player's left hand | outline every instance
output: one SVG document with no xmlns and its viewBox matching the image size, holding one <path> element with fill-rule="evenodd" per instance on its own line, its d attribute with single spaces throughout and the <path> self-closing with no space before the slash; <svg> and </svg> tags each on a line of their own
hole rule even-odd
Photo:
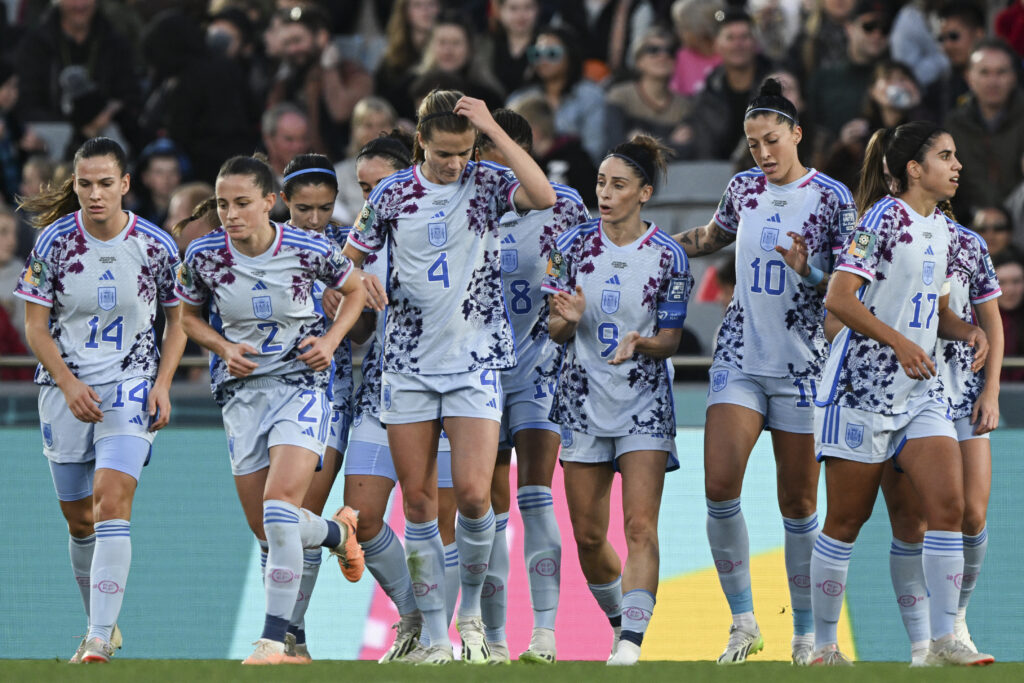
<svg viewBox="0 0 1024 683">
<path fill-rule="evenodd" d="M 310 336 L 305 338 L 299 343 L 298 348 L 306 350 L 297 359 L 316 371 L 321 371 L 326 369 L 330 366 L 336 346 L 331 343 L 326 337 L 320 337 Z"/>
<path fill-rule="evenodd" d="M 998 393 L 993 394 L 983 390 L 973 407 L 971 417 L 971 424 L 975 425 L 974 434 L 979 435 L 989 433 L 998 427 L 999 415 Z"/>
<path fill-rule="evenodd" d="M 385 307 L 388 303 L 387 292 L 377 276 L 371 273 L 361 272 L 362 282 L 367 293 L 367 304 L 375 311 L 380 312 L 384 311 Z"/>
<path fill-rule="evenodd" d="M 632 358 L 635 352 L 636 345 L 641 336 L 638 331 L 630 331 L 622 338 L 617 347 L 614 357 L 608 361 L 609 364 L 616 365 L 620 364 Z"/>
<path fill-rule="evenodd" d="M 783 256 L 785 263 L 801 277 L 805 277 L 809 275 L 811 271 L 808 261 L 808 249 L 804 237 L 800 234 L 789 230 L 786 234 L 792 238 L 792 243 L 788 249 L 776 244 L 775 250 Z"/>
<path fill-rule="evenodd" d="M 987 359 L 989 349 L 989 345 L 986 334 L 980 327 L 974 326 L 972 331 L 966 341 L 968 345 L 974 348 L 974 359 L 971 366 L 972 371 L 976 373 L 980 371 L 984 366 Z"/>
<path fill-rule="evenodd" d="M 154 385 L 150 390 L 148 401 L 148 413 L 151 419 L 149 431 L 154 432 L 158 431 L 168 425 L 171 413 L 171 404 L 167 387 Z"/>
</svg>

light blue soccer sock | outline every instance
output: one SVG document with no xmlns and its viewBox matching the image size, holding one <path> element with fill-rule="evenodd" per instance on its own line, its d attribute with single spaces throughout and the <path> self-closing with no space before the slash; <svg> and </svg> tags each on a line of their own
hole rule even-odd
<svg viewBox="0 0 1024 683">
<path fill-rule="evenodd" d="M 718 577 L 737 625 L 748 625 L 747 621 L 753 621 L 753 606 L 749 565 L 749 538 L 739 498 L 726 501 L 714 501 L 706 499 L 708 513 L 706 527 L 711 553 L 718 573 Z M 741 618 L 749 614 L 749 619 Z"/>
<path fill-rule="evenodd" d="M 923 568 L 929 594 L 929 617 L 932 640 L 937 640 L 953 633 L 960 591 L 955 578 L 964 572 L 963 540 L 961 531 L 934 531 L 930 530 L 925 532 L 922 555 Z"/>
<path fill-rule="evenodd" d="M 552 489 L 544 486 L 523 486 L 518 489 L 517 500 L 523 524 L 525 566 L 527 570 L 534 617 L 534 627 L 554 630 L 560 592 L 561 538 L 553 506 Z"/>
<path fill-rule="evenodd" d="M 460 593 L 461 585 L 459 553 L 457 543 L 453 543 L 443 546 L 444 560 L 445 607 L 446 623 L 449 627 L 452 623 Z"/>
<path fill-rule="evenodd" d="M 300 587 L 303 562 L 303 551 L 299 528 L 299 508 L 282 500 L 266 500 L 263 504 L 263 525 L 269 548 L 264 585 L 266 604 L 266 615 L 262 638 L 278 642 L 283 642 L 296 602 Z"/>
<path fill-rule="evenodd" d="M 88 639 L 97 638 L 109 643 L 112 630 L 118 619 L 123 600 L 126 583 L 130 569 L 132 553 L 130 534 L 130 521 L 122 519 L 113 519 L 95 523 L 94 527 L 96 539 L 90 575 L 91 584 L 90 599 L 90 622 Z"/>
<path fill-rule="evenodd" d="M 304 627 L 304 616 L 308 608 L 317 579 L 322 559 L 322 548 L 303 549 L 303 556 L 302 575 L 300 581 L 298 593 L 288 628 L 288 632 L 294 635 L 298 644 L 306 643 L 306 637 Z"/>
<path fill-rule="evenodd" d="M 655 602 L 655 597 L 651 592 L 641 589 L 635 589 L 628 592 L 623 596 L 622 605 L 621 640 L 628 641 L 640 646 L 653 613 Z"/>
<path fill-rule="evenodd" d="M 414 591 L 416 605 L 423 615 L 425 631 L 432 645 L 451 645 L 449 637 L 445 609 L 444 553 L 436 519 L 423 523 L 416 523 L 406 520 L 405 529 L 405 550 L 408 567 Z"/>
<path fill-rule="evenodd" d="M 96 537 L 95 532 L 84 538 L 78 538 L 69 535 L 69 553 L 74 577 L 82 598 L 88 623 L 90 614 L 91 568 L 94 552 Z"/>
<path fill-rule="evenodd" d="M 376 536 L 362 544 L 366 567 L 384 591 L 394 603 L 400 615 L 408 615 L 416 612 L 417 608 L 404 550 L 401 543 L 389 525 L 385 523 L 380 531 Z"/>
<path fill-rule="evenodd" d="M 804 518 L 783 518 L 785 534 L 785 563 L 787 572 L 793 617 L 794 635 L 805 635 L 813 633 L 814 626 L 811 606 L 810 573 L 811 554 L 819 531 L 818 518 L 816 513 Z"/>
<path fill-rule="evenodd" d="M 849 565 L 853 544 L 843 542 L 833 539 L 822 532 L 816 539 L 810 564 L 811 598 L 814 620 L 815 648 L 819 649 L 829 644 L 837 644 L 837 628 L 841 613 Z"/>
<path fill-rule="evenodd" d="M 621 586 L 621 575 L 613 581 L 605 584 L 587 584 L 598 605 L 608 619 L 612 627 L 616 628 L 622 626 L 622 618 L 623 596 Z"/>
<path fill-rule="evenodd" d="M 486 513 L 482 518 L 471 519 L 459 514 L 456 526 L 456 543 L 458 547 L 461 587 L 461 598 L 459 604 L 459 618 L 481 617 L 480 599 L 495 537 L 495 517 L 492 509 L 488 508 Z"/>
<path fill-rule="evenodd" d="M 889 563 L 892 582 L 902 620 L 910 640 L 912 644 L 926 643 L 930 638 L 928 592 L 922 562 L 922 544 L 905 542 L 893 537 L 891 541 Z"/>
<path fill-rule="evenodd" d="M 966 610 L 972 593 L 976 585 L 987 549 L 988 541 L 987 527 L 984 527 L 979 534 L 973 536 L 963 535 L 964 566 L 959 601 L 959 608 Z"/>
<path fill-rule="evenodd" d="M 506 622 L 507 596 L 506 588 L 510 567 L 510 563 L 506 532 L 509 516 L 509 512 L 495 514 L 495 533 L 487 572 L 481 596 L 481 612 L 485 628 L 485 637 L 488 642 L 501 642 L 506 640 L 505 627 Z"/>
</svg>

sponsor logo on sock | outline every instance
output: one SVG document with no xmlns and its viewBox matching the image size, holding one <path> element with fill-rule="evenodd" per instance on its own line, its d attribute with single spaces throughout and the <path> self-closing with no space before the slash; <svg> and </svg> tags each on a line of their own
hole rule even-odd
<svg viewBox="0 0 1024 683">
<path fill-rule="evenodd" d="M 558 571 L 558 564 L 552 558 L 543 558 L 535 563 L 531 568 L 530 571 L 542 576 L 554 576 Z"/>
<path fill-rule="evenodd" d="M 842 594 L 844 590 L 844 586 L 842 583 L 832 580 L 825 580 L 820 586 L 823 593 L 831 597 L 837 597 Z"/>
<path fill-rule="evenodd" d="M 790 577 L 790 581 L 796 586 L 802 588 L 810 588 L 810 577 L 806 575 L 798 575 L 800 574 Z"/>
<path fill-rule="evenodd" d="M 429 584 L 421 582 L 413 582 L 413 590 L 416 597 L 423 597 L 433 590 L 438 590 L 438 584 Z"/>
</svg>

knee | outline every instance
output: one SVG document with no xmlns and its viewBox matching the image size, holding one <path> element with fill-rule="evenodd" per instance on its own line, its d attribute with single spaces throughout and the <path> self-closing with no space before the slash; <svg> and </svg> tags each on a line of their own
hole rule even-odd
<svg viewBox="0 0 1024 683">
<path fill-rule="evenodd" d="M 578 527 L 574 526 L 573 532 L 578 551 L 581 555 L 595 553 L 599 551 L 607 541 L 605 534 L 598 529 L 588 526 Z"/>
<path fill-rule="evenodd" d="M 93 510 L 93 518 L 97 521 L 102 521 L 112 519 L 127 519 L 130 517 L 131 503 L 131 498 L 112 492 L 104 494 L 98 492 L 94 495 Z"/>
<path fill-rule="evenodd" d="M 987 510 L 985 505 L 972 504 L 966 503 L 964 510 L 962 528 L 963 533 L 970 536 L 975 536 L 983 530 L 986 524 Z"/>
<path fill-rule="evenodd" d="M 868 516 L 858 511 L 846 511 L 829 509 L 823 531 L 827 536 L 841 542 L 852 543 L 856 540 L 860 530 Z"/>
<path fill-rule="evenodd" d="M 625 520 L 624 529 L 626 541 L 631 553 L 632 554 L 639 550 L 648 549 L 657 549 L 658 545 L 657 526 L 654 521 L 646 517 L 632 517 Z"/>
<path fill-rule="evenodd" d="M 705 496 L 710 500 L 718 502 L 732 500 L 740 497 L 741 493 L 742 481 L 735 481 L 733 477 L 729 476 L 709 476 L 705 477 Z"/>
<path fill-rule="evenodd" d="M 816 511 L 816 497 L 813 492 L 780 490 L 779 495 L 779 508 L 783 517 L 790 519 L 803 519 L 814 515 Z"/>
<path fill-rule="evenodd" d="M 423 522 L 428 521 L 436 516 L 436 501 L 430 491 L 422 489 L 413 489 L 403 488 L 402 492 L 403 496 L 405 515 L 407 519 L 416 522 Z"/>
<path fill-rule="evenodd" d="M 965 505 L 962 491 L 951 491 L 945 495 L 931 502 L 931 509 L 927 512 L 928 526 L 931 528 L 952 530 L 953 529 L 962 529 L 964 519 Z"/>
<path fill-rule="evenodd" d="M 895 538 L 910 543 L 918 543 L 922 541 L 924 534 L 927 529 L 927 523 L 923 518 L 917 515 L 891 515 L 890 519 L 892 528 L 892 533 Z"/>
<path fill-rule="evenodd" d="M 371 540 L 379 534 L 383 526 L 383 519 L 379 516 L 370 514 L 366 515 L 360 514 L 357 523 L 356 536 L 357 540 L 361 543 Z"/>
<path fill-rule="evenodd" d="M 94 527 L 91 519 L 66 519 L 67 523 L 69 534 L 74 537 L 79 539 L 88 537 L 94 533 Z"/>
<path fill-rule="evenodd" d="M 478 519 L 486 515 L 491 504 L 489 486 L 484 487 L 466 486 L 458 488 L 455 490 L 458 510 L 460 514 L 470 519 Z"/>
</svg>

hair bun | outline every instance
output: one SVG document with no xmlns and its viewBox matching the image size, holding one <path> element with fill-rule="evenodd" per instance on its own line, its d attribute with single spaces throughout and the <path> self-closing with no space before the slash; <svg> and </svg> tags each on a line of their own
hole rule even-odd
<svg viewBox="0 0 1024 683">
<path fill-rule="evenodd" d="M 766 78 L 762 84 L 759 91 L 759 96 L 775 96 L 782 97 L 783 95 L 782 85 L 777 79 L 771 78 Z"/>
</svg>

